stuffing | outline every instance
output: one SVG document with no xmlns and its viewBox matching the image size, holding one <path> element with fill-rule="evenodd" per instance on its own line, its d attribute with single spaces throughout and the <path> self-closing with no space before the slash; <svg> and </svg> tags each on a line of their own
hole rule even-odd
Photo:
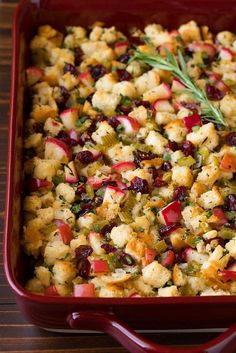
<svg viewBox="0 0 236 353">
<path fill-rule="evenodd" d="M 233 238 L 233 239 L 226 243 L 225 247 L 228 251 L 231 257 L 232 256 L 235 260 L 236 258 L 236 237 Z"/>
<path fill-rule="evenodd" d="M 219 141 L 219 137 L 213 123 L 209 123 L 200 127 L 198 131 L 189 133 L 186 138 L 187 140 L 191 142 L 196 146 L 202 146 L 206 147 L 211 150 L 212 150 L 218 145 Z"/>
<path fill-rule="evenodd" d="M 59 81 L 59 85 L 64 87 L 68 90 L 71 90 L 77 86 L 78 82 L 78 77 L 75 76 L 69 72 L 67 72 L 62 76 L 60 77 Z"/>
<path fill-rule="evenodd" d="M 205 209 L 211 209 L 213 208 L 224 204 L 224 201 L 220 192 L 217 186 L 213 186 L 212 190 L 206 192 L 202 194 L 201 195 L 198 199 L 198 201 L 199 205 Z"/>
<path fill-rule="evenodd" d="M 46 193 L 39 198 L 41 198 L 42 206 L 43 207 L 47 207 L 52 206 L 52 205 L 54 201 L 54 197 L 51 191 L 50 191 Z"/>
<path fill-rule="evenodd" d="M 99 91 L 112 92 L 114 85 L 118 82 L 113 74 L 114 73 L 109 73 L 105 75 L 98 80 L 97 81 L 95 85 L 96 89 Z"/>
<path fill-rule="evenodd" d="M 161 297 L 179 296 L 181 294 L 178 291 L 177 287 L 174 285 L 175 286 L 171 286 L 163 288 L 159 288 L 158 291 L 158 296 Z"/>
<path fill-rule="evenodd" d="M 142 70 L 141 66 L 139 62 L 134 60 L 134 61 L 129 64 L 126 68 L 127 71 L 135 78 L 140 76 L 142 72 Z M 137 88 L 136 82 L 135 84 L 136 88 Z"/>
<path fill-rule="evenodd" d="M 98 128 L 92 135 L 93 140 L 97 143 L 103 144 L 103 138 L 107 136 L 114 135 L 114 129 L 105 121 L 100 123 Z"/>
<path fill-rule="evenodd" d="M 80 235 L 76 238 L 72 239 L 70 243 L 70 247 L 72 251 L 73 253 L 77 247 L 78 248 L 81 245 L 88 245 L 88 240 L 86 236 L 82 234 L 78 234 Z"/>
<path fill-rule="evenodd" d="M 98 109 L 102 111 L 106 114 L 109 115 L 113 115 L 116 108 L 120 101 L 121 97 L 119 95 L 112 93 L 108 93 L 103 91 L 99 91 L 99 90 L 95 92 L 92 98 L 92 103 L 93 107 Z"/>
<path fill-rule="evenodd" d="M 97 255 L 101 255 L 105 253 L 104 249 L 102 248 L 101 247 L 101 246 L 103 242 L 102 240 L 103 240 L 100 234 L 95 232 L 90 232 L 89 234 L 89 238 L 90 244 L 92 248 L 94 253 Z"/>
<path fill-rule="evenodd" d="M 37 105 L 34 105 L 30 115 L 36 122 L 40 122 L 44 123 L 49 117 L 54 118 L 57 116 L 57 111 L 52 107 L 48 105 L 41 105 L 35 104 Z"/>
<path fill-rule="evenodd" d="M 147 249 L 147 244 L 143 241 L 141 239 L 137 238 L 133 235 L 128 241 L 125 248 L 125 252 L 128 254 L 137 261 L 140 262 L 142 258 L 143 258 L 145 254 L 145 250 Z"/>
<path fill-rule="evenodd" d="M 112 93 L 118 96 L 120 95 L 126 96 L 132 98 L 134 98 L 136 95 L 136 91 L 135 87 L 133 83 L 128 81 L 121 81 L 123 82 L 119 82 L 115 84 L 114 84 L 112 92 L 114 92 Z"/>
<path fill-rule="evenodd" d="M 44 287 L 40 280 L 39 279 L 34 277 L 34 278 L 31 279 L 27 281 L 26 285 L 26 289 L 31 292 L 34 293 L 38 294 L 39 293 L 43 293 L 44 291 Z"/>
<path fill-rule="evenodd" d="M 138 121 L 138 122 L 141 126 L 145 126 L 147 121 L 148 116 L 147 111 L 147 109 L 143 106 L 142 105 L 137 108 L 133 109 L 128 115 Z"/>
<path fill-rule="evenodd" d="M 165 125 L 175 120 L 176 120 L 176 115 L 171 112 L 166 112 L 166 111 L 164 112 L 158 111 L 155 116 L 155 121 L 156 121 L 158 125 Z M 184 128 L 183 131 L 185 130 Z M 168 127 L 167 128 L 168 130 Z"/>
<path fill-rule="evenodd" d="M 43 243 L 43 236 L 40 230 L 43 226 L 43 221 L 39 218 L 33 218 L 35 219 L 29 221 L 24 228 L 24 246 L 27 253 L 36 257 L 39 255 L 41 247 L 42 247 Z"/>
<path fill-rule="evenodd" d="M 229 126 L 236 127 L 236 99 L 232 94 L 228 94 L 224 96 L 224 97 L 220 102 L 220 109 L 224 115 Z"/>
<path fill-rule="evenodd" d="M 171 272 L 156 261 L 154 261 L 142 269 L 143 279 L 145 283 L 157 288 L 163 287 L 171 278 Z"/>
<path fill-rule="evenodd" d="M 152 147 L 153 152 L 158 154 L 159 155 L 163 154 L 168 141 L 167 139 L 163 137 L 160 133 L 154 131 L 150 131 L 148 135 L 145 140 L 145 142 L 147 145 Z"/>
<path fill-rule="evenodd" d="M 38 217 L 42 220 L 44 224 L 48 224 L 52 222 L 54 218 L 54 209 L 51 207 L 46 207 L 48 208 L 44 208 L 37 210 L 37 217 Z"/>
<path fill-rule="evenodd" d="M 198 175 L 196 181 L 210 188 L 220 176 L 220 172 L 219 168 L 215 165 L 214 164 L 210 164 L 206 166 L 204 166 L 203 165 L 202 170 Z"/>
<path fill-rule="evenodd" d="M 103 41 L 86 41 L 81 44 L 81 48 L 84 53 L 86 56 L 94 59 L 98 62 L 101 63 L 105 61 L 112 60 L 114 59 L 114 51 Z"/>
<path fill-rule="evenodd" d="M 121 226 L 113 227 L 110 234 L 110 237 L 116 246 L 120 247 L 124 247 L 132 236 L 133 229 L 128 225 L 124 224 L 119 225 Z"/>
<path fill-rule="evenodd" d="M 77 225 L 81 228 L 85 228 L 92 229 L 93 225 L 95 224 L 97 220 L 97 216 L 93 213 L 87 213 L 84 215 L 80 216 L 77 220 Z"/>
<path fill-rule="evenodd" d="M 201 40 L 201 36 L 200 29 L 194 20 L 180 26 L 179 28 L 179 32 L 183 40 L 187 42 L 199 41 Z"/>
<path fill-rule="evenodd" d="M 178 143 L 180 143 L 184 141 L 187 134 L 187 130 L 184 125 L 183 121 L 179 119 L 178 119 L 174 121 L 170 121 L 166 126 L 165 124 L 164 129 L 167 135 L 169 140 L 174 141 L 175 141 Z"/>
<path fill-rule="evenodd" d="M 56 260 L 52 270 L 54 276 L 53 276 L 55 283 L 60 284 L 67 284 L 69 283 L 75 278 L 77 271 L 73 264 L 71 262 L 62 260 Z"/>
<path fill-rule="evenodd" d="M 134 160 L 134 156 L 133 154 L 134 148 L 131 146 L 125 146 L 121 143 L 117 143 L 119 144 L 116 144 L 112 147 L 108 148 L 106 152 L 107 156 L 109 157 L 113 164 L 123 161 L 125 161 L 129 162 Z"/>
<path fill-rule="evenodd" d="M 149 24 L 151 25 L 146 26 L 144 30 L 147 36 L 148 36 L 155 47 L 162 45 L 162 44 L 171 42 L 172 39 L 168 31 L 164 31 L 160 25 L 153 24 Z"/>
<path fill-rule="evenodd" d="M 62 242 L 61 240 L 57 239 L 50 241 L 46 244 L 43 254 L 45 261 L 45 263 L 49 266 L 54 265 L 57 259 L 63 259 L 70 254 L 70 247 Z"/>
<path fill-rule="evenodd" d="M 133 283 L 135 289 L 141 294 L 145 296 L 152 296 L 154 294 L 153 289 L 151 285 L 145 283 L 143 277 L 144 276 L 140 276 L 140 277 L 134 280 Z"/>
<path fill-rule="evenodd" d="M 40 133 L 35 133 L 31 135 L 25 140 L 24 145 L 24 146 L 26 149 L 31 148 L 35 148 L 39 147 L 42 141 L 42 134 Z"/>
<path fill-rule="evenodd" d="M 172 168 L 172 180 L 175 185 L 181 186 L 191 187 L 193 182 L 193 177 L 192 172 L 190 168 L 186 166 L 179 166 L 177 165 Z"/>
<path fill-rule="evenodd" d="M 138 77 L 134 82 L 137 92 L 138 95 L 142 95 L 145 92 L 157 86 L 160 82 L 160 78 L 158 72 L 154 69 L 151 70 Z"/>
<path fill-rule="evenodd" d="M 179 228 L 170 233 L 170 241 L 172 245 L 174 250 L 177 251 L 178 251 L 185 247 L 186 245 L 185 240 L 184 242 L 185 229 L 181 228 Z"/>
<path fill-rule="evenodd" d="M 232 45 L 232 44 L 235 40 L 235 36 L 232 32 L 226 31 L 222 31 L 217 34 L 217 39 L 223 46 L 228 47 Z"/>
<path fill-rule="evenodd" d="M 186 206 L 182 212 L 182 214 L 186 227 L 192 231 L 197 235 L 203 234 L 207 223 L 207 218 L 204 212 L 203 213 L 203 209 L 198 206 Z"/>
<path fill-rule="evenodd" d="M 54 218 L 56 219 L 60 219 L 64 221 L 65 223 L 69 223 L 70 225 L 74 225 L 75 223 L 75 216 L 73 212 L 68 208 L 64 207 L 65 208 L 60 208 L 54 209 Z"/>
<path fill-rule="evenodd" d="M 73 203 L 75 199 L 75 190 L 68 184 L 64 183 L 60 183 L 56 188 L 56 194 L 59 198 L 61 197 L 67 201 L 65 202 L 72 203 Z"/>
<path fill-rule="evenodd" d="M 130 181 L 136 177 L 147 180 L 150 185 L 152 184 L 152 177 L 148 170 L 139 168 L 138 169 L 126 171 L 122 172 L 122 177 L 128 181 L 130 182 Z"/>
<path fill-rule="evenodd" d="M 173 269 L 172 278 L 174 285 L 178 287 L 179 286 L 184 286 L 186 283 L 186 277 L 178 265 L 179 264 L 175 264 Z"/>
<path fill-rule="evenodd" d="M 53 159 L 41 159 L 37 157 L 35 157 L 34 160 L 34 164 L 35 166 L 33 174 L 35 178 L 42 179 L 44 180 L 45 179 L 49 181 L 52 181 L 52 178 L 55 176 L 60 165 L 60 164 L 57 160 Z"/>
<path fill-rule="evenodd" d="M 42 206 L 42 202 L 40 198 L 41 197 L 39 197 L 35 195 L 29 195 L 31 196 L 26 196 L 24 200 L 24 204 L 23 207 L 24 211 L 32 212 L 32 213 L 36 214 L 38 209 L 39 210 Z"/>
<path fill-rule="evenodd" d="M 51 276 L 51 274 L 48 268 L 43 266 L 39 266 L 35 268 L 35 274 L 37 279 L 41 282 L 43 286 L 48 287 L 50 286 Z"/>
<path fill-rule="evenodd" d="M 124 295 L 124 291 L 119 287 L 113 284 L 108 284 L 103 286 L 102 286 L 99 291 L 99 297 L 123 297 Z"/>
</svg>

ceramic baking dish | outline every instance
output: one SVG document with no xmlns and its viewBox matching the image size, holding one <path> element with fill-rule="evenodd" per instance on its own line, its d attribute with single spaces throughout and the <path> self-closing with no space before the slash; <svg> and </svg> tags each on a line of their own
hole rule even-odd
<svg viewBox="0 0 236 353">
<path fill-rule="evenodd" d="M 37 27 L 42 24 L 49 24 L 59 29 L 66 25 L 77 25 L 88 26 L 98 20 L 103 21 L 108 25 L 115 25 L 124 31 L 129 27 L 135 25 L 142 28 L 145 24 L 154 22 L 159 23 L 171 29 L 178 27 L 182 23 L 193 19 L 202 24 L 207 24 L 215 31 L 226 29 L 236 31 L 236 8 L 234 0 L 203 0 L 192 1 L 184 0 L 138 0 L 134 1 L 108 0 L 56 0 L 22 0 L 16 10 L 13 22 L 13 48 L 12 79 L 9 132 L 9 145 L 5 229 L 4 258 L 6 274 L 10 285 L 15 293 L 16 300 L 22 312 L 30 322 L 43 328 L 55 330 L 94 330 L 106 332 L 114 337 L 132 353 L 177 352 L 176 349 L 154 344 L 143 339 L 135 333 L 132 329 L 147 330 L 213 328 L 228 328 L 224 333 L 212 341 L 193 349 L 182 349 L 178 352 L 193 352 L 198 353 L 209 352 L 233 353 L 236 349 L 236 296 L 197 297 L 147 298 L 87 298 L 42 296 L 32 294 L 24 290 L 24 284 L 30 259 L 25 257 L 20 244 L 21 224 L 22 159 L 23 119 L 27 103 L 24 94 L 24 71 L 29 63 L 29 41 Z"/>
</svg>

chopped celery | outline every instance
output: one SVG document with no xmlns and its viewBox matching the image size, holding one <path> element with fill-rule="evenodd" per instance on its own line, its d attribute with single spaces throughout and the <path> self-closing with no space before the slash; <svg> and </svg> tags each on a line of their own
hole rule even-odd
<svg viewBox="0 0 236 353">
<path fill-rule="evenodd" d="M 165 251 L 168 247 L 165 241 L 163 240 L 161 240 L 157 242 L 154 246 L 154 247 L 158 254 L 159 254 Z"/>
<path fill-rule="evenodd" d="M 186 156 L 188 157 L 183 157 L 179 159 L 178 160 L 178 165 L 183 166 L 190 167 L 196 163 L 196 160 L 191 156 Z"/>
</svg>

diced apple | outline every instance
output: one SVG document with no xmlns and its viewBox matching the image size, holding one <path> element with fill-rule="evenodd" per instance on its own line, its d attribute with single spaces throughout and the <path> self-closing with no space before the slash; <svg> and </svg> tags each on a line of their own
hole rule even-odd
<svg viewBox="0 0 236 353">
<path fill-rule="evenodd" d="M 45 180 L 33 178 L 32 178 L 26 181 L 26 187 L 29 192 L 39 191 L 38 190 L 42 188 L 51 189 L 52 187 L 52 182 Z"/>
<path fill-rule="evenodd" d="M 169 32 L 170 36 L 174 37 L 178 37 L 180 34 L 178 30 L 177 29 L 173 29 L 175 30 L 172 30 Z"/>
<path fill-rule="evenodd" d="M 164 224 L 167 225 L 178 222 L 181 216 L 181 209 L 182 211 L 181 203 L 179 200 L 175 200 L 169 204 L 164 208 L 160 211 L 160 217 Z"/>
<path fill-rule="evenodd" d="M 129 45 L 130 44 L 126 41 L 118 41 L 120 42 L 116 42 L 114 47 L 115 53 L 119 56 L 125 53 L 126 52 Z"/>
<path fill-rule="evenodd" d="M 174 78 L 172 82 L 171 91 L 174 93 L 181 93 L 186 89 L 185 85 L 181 83 L 178 79 Z"/>
<path fill-rule="evenodd" d="M 55 159 L 60 161 L 61 162 L 68 163 L 71 157 L 71 152 L 68 146 L 64 142 L 60 140 L 55 138 L 50 137 L 46 139 L 45 146 L 45 158 L 48 159 Z"/>
<path fill-rule="evenodd" d="M 47 288 L 45 290 L 44 294 L 46 295 L 55 296 L 59 296 L 59 294 L 55 285 L 52 285 Z"/>
<path fill-rule="evenodd" d="M 174 113 L 174 109 L 173 107 L 168 100 L 164 99 L 158 99 L 160 100 L 156 100 L 153 104 L 153 106 L 157 112 L 165 112 Z"/>
<path fill-rule="evenodd" d="M 93 86 L 94 82 L 94 80 L 90 72 L 91 71 L 86 71 L 82 73 L 79 76 L 79 81 L 83 83 L 85 86 L 89 87 Z"/>
<path fill-rule="evenodd" d="M 69 183 L 74 183 L 78 182 L 78 177 L 76 169 L 73 161 L 72 161 L 67 164 L 69 165 L 65 165 L 64 168 L 64 180 Z"/>
<path fill-rule="evenodd" d="M 31 86 L 38 82 L 42 77 L 44 74 L 43 70 L 37 67 L 35 67 L 31 66 L 33 67 L 29 67 L 26 69 L 27 83 L 30 87 Z"/>
<path fill-rule="evenodd" d="M 224 282 L 230 281 L 234 281 L 235 283 L 236 279 L 236 271 L 226 270 L 222 270 L 224 271 L 219 271 L 218 273 L 220 277 L 223 281 Z"/>
<path fill-rule="evenodd" d="M 60 113 L 60 117 L 66 129 L 70 130 L 75 128 L 75 124 L 78 118 L 79 112 L 77 108 L 69 108 Z"/>
<path fill-rule="evenodd" d="M 214 224 L 218 226 L 222 226 L 226 223 L 228 222 L 226 215 L 222 209 L 218 207 L 217 207 L 213 209 L 213 212 L 212 210 L 214 216 L 218 218 L 217 222 L 214 222 Z"/>
<path fill-rule="evenodd" d="M 111 203 L 117 203 L 119 204 L 123 198 L 125 194 L 126 193 L 117 187 L 111 186 L 107 186 L 105 190 L 103 201 L 104 204 L 104 202 Z"/>
<path fill-rule="evenodd" d="M 121 162 L 117 163 L 113 165 L 112 165 L 111 169 L 115 172 L 120 173 L 125 171 L 132 170 L 136 169 L 136 164 L 133 162 Z"/>
<path fill-rule="evenodd" d="M 117 116 L 116 118 L 123 127 L 124 128 L 124 132 L 128 135 L 134 135 L 139 131 L 140 127 L 139 123 L 134 118 L 127 116 Z"/>
<path fill-rule="evenodd" d="M 154 261 L 155 258 L 157 254 L 156 250 L 148 248 L 145 251 L 145 266 L 149 264 Z"/>
<path fill-rule="evenodd" d="M 175 253 L 171 250 L 169 250 L 165 252 L 161 255 L 161 262 L 162 266 L 166 267 L 169 266 L 173 264 L 175 259 Z"/>
<path fill-rule="evenodd" d="M 192 115 L 184 117 L 183 119 L 186 129 L 187 127 L 188 132 L 192 132 L 193 127 L 196 126 L 200 126 L 198 127 L 202 126 L 202 121 L 200 115 L 196 114 L 192 114 Z"/>
<path fill-rule="evenodd" d="M 142 298 L 140 297 L 142 296 L 137 293 L 132 293 L 134 294 L 130 295 L 130 298 Z"/>
<path fill-rule="evenodd" d="M 216 49 L 212 44 L 204 42 L 194 42 L 189 45 L 189 48 L 195 52 L 200 52 L 205 53 L 210 57 L 214 57 L 216 53 Z"/>
<path fill-rule="evenodd" d="M 127 186 L 124 182 L 120 181 L 116 181 L 117 185 L 118 188 L 122 190 L 126 190 L 127 188 Z"/>
<path fill-rule="evenodd" d="M 226 61 L 231 61 L 233 58 L 234 54 L 230 49 L 226 48 L 221 48 L 219 54 L 220 59 Z"/>
<path fill-rule="evenodd" d="M 195 261 L 200 264 L 202 264 L 209 259 L 209 255 L 201 253 L 198 253 L 198 251 L 193 249 L 190 247 L 189 247 L 184 250 L 184 254 L 186 261 L 186 262 Z"/>
<path fill-rule="evenodd" d="M 75 297 L 95 297 L 95 288 L 93 283 L 84 283 L 82 284 L 75 284 L 74 287 L 74 291 L 73 293 Z"/>
<path fill-rule="evenodd" d="M 221 79 L 220 75 L 216 74 L 212 72 L 207 72 L 211 84 L 214 84 L 215 87 L 220 90 L 226 93 L 229 91 L 230 91 L 230 89 Z"/>
<path fill-rule="evenodd" d="M 60 219 L 56 219 L 55 222 L 57 226 L 60 237 L 64 244 L 68 245 L 73 238 L 73 234 L 71 229 L 69 225 L 70 224 L 65 223 L 64 221 Z"/>
<path fill-rule="evenodd" d="M 87 182 L 89 184 L 95 189 L 97 189 L 101 187 L 103 183 L 108 181 L 111 180 L 111 176 L 106 176 L 104 175 L 100 177 L 94 176 L 88 177 Z"/>
<path fill-rule="evenodd" d="M 143 99 L 148 101 L 151 103 L 155 102 L 156 100 L 163 99 L 167 99 L 171 98 L 172 94 L 170 87 L 167 83 L 163 83 L 147 91 L 143 94 Z"/>
<path fill-rule="evenodd" d="M 107 261 L 101 260 L 92 260 L 91 262 L 91 266 L 93 270 L 94 273 L 106 272 L 110 272 L 110 271 Z"/>
<path fill-rule="evenodd" d="M 98 233 L 94 232 L 90 232 L 88 236 L 90 244 L 92 248 L 94 253 L 97 255 L 101 255 L 105 253 L 104 249 L 101 246 L 103 242 L 102 236 Z"/>
</svg>

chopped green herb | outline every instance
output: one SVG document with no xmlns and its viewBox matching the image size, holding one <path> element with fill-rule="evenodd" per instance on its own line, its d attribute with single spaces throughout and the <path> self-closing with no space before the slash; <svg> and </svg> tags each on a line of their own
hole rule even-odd
<svg viewBox="0 0 236 353">
<path fill-rule="evenodd" d="M 63 175 L 55 175 L 53 178 L 53 182 L 55 186 L 56 186 L 63 182 L 64 180 L 64 179 Z"/>
<path fill-rule="evenodd" d="M 71 210 L 72 212 L 76 214 L 80 212 L 81 208 L 80 204 L 76 203 L 72 205 Z"/>
<path fill-rule="evenodd" d="M 100 226 L 98 224 L 94 224 L 93 227 L 94 232 L 95 232 L 99 233 L 101 230 Z"/>
<path fill-rule="evenodd" d="M 85 116 L 83 116 L 78 119 L 77 120 L 75 123 L 75 126 L 78 128 L 80 128 L 87 119 L 89 117 Z"/>
<path fill-rule="evenodd" d="M 65 203 L 67 202 L 63 195 L 61 195 L 60 194 L 59 199 Z"/>
<path fill-rule="evenodd" d="M 163 160 L 166 161 L 170 161 L 171 159 L 171 155 L 168 153 L 164 153 L 163 156 Z"/>
<path fill-rule="evenodd" d="M 120 94 L 121 98 L 120 103 L 118 104 L 125 106 L 130 106 L 131 104 L 131 99 L 127 96 Z"/>
</svg>

